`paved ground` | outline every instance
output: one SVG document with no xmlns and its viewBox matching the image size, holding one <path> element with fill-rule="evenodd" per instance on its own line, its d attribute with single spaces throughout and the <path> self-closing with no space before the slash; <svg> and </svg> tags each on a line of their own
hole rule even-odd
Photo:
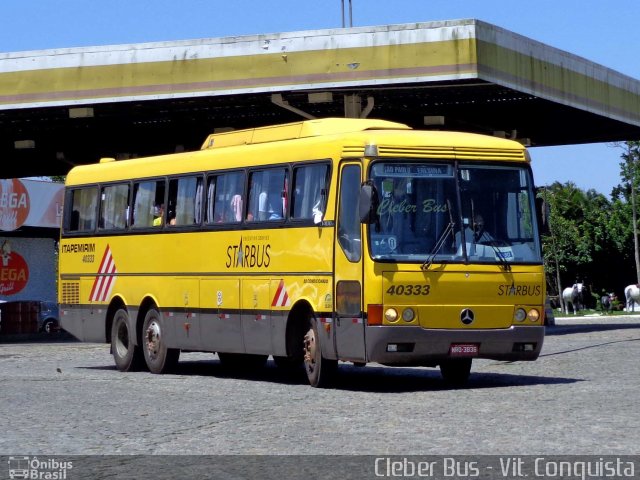
<svg viewBox="0 0 640 480">
<path fill-rule="evenodd" d="M 475 361 L 468 388 L 446 389 L 436 369 L 341 366 L 341 375 L 335 389 L 320 390 L 285 376 L 270 363 L 266 369 L 248 377 L 227 372 L 212 354 L 184 354 L 177 374 L 159 376 L 146 373 L 122 373 L 115 370 L 107 345 L 58 342 L 1 343 L 0 352 L 0 455 L 137 454 L 507 454 L 640 454 L 640 317 L 585 317 L 557 320 L 557 326 L 549 328 L 541 358 L 534 362 Z"/>
</svg>

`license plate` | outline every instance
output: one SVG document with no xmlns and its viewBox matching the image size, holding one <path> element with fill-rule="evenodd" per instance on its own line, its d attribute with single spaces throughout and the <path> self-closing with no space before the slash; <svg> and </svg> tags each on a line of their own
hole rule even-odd
<svg viewBox="0 0 640 480">
<path fill-rule="evenodd" d="M 452 356 L 477 356 L 479 349 L 479 344 L 451 344 L 449 354 Z"/>
</svg>

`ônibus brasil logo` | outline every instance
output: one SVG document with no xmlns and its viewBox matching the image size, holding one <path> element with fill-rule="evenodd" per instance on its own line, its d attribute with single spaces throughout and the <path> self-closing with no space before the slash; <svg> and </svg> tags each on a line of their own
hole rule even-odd
<svg viewBox="0 0 640 480">
<path fill-rule="evenodd" d="M 9 478 L 14 479 L 63 480 L 67 479 L 67 472 L 73 468 L 73 462 L 69 461 L 63 461 L 50 458 L 45 460 L 41 460 L 37 457 L 21 456 L 10 456 L 8 460 Z"/>
</svg>

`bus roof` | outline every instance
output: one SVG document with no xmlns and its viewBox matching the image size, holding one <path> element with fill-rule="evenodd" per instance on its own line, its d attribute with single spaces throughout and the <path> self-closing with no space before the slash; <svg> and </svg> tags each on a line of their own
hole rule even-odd
<svg viewBox="0 0 640 480">
<path fill-rule="evenodd" d="M 149 178 L 172 174 L 182 174 L 214 168 L 224 169 L 271 164 L 275 157 L 266 151 L 281 148 L 278 142 L 304 142 L 304 144 L 284 148 L 277 157 L 277 162 L 285 162 L 292 158 L 302 159 L 301 155 L 308 155 L 310 148 L 322 157 L 334 155 L 353 158 L 366 156 L 365 149 L 367 145 L 375 146 L 376 151 L 373 155 L 382 158 L 407 158 L 509 161 L 530 161 L 525 147 L 516 141 L 497 137 L 464 132 L 415 130 L 403 124 L 384 120 L 328 118 L 209 135 L 201 150 L 118 161 L 114 159 L 102 159 L 101 163 L 77 166 L 70 170 L 66 179 L 66 185 L 88 184 L 100 181 L 117 181 L 132 178 Z M 237 155 L 236 149 L 261 149 L 261 144 L 265 149 L 265 155 L 253 157 L 251 165 L 244 163 L 245 155 Z M 321 150 L 316 149 L 322 144 Z"/>
<path fill-rule="evenodd" d="M 208 136 L 201 148 L 206 149 L 263 143 L 312 137 L 328 135 L 358 132 L 377 129 L 394 130 L 412 130 L 408 125 L 389 121 L 373 119 L 326 118 L 285 124 L 212 134 Z"/>
</svg>

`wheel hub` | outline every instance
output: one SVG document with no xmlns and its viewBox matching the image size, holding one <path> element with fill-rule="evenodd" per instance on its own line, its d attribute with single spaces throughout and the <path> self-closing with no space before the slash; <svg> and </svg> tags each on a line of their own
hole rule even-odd
<svg viewBox="0 0 640 480">
<path fill-rule="evenodd" d="M 313 329 L 310 329 L 306 334 L 304 338 L 304 361 L 307 368 L 310 372 L 314 369 L 316 356 L 316 350 L 317 346 L 315 337 Z"/>
<path fill-rule="evenodd" d="M 159 324 L 155 321 L 152 321 L 149 325 L 147 329 L 145 338 L 147 346 L 147 350 L 151 358 L 155 358 L 157 355 L 160 347 L 161 341 L 161 332 Z"/>
</svg>

